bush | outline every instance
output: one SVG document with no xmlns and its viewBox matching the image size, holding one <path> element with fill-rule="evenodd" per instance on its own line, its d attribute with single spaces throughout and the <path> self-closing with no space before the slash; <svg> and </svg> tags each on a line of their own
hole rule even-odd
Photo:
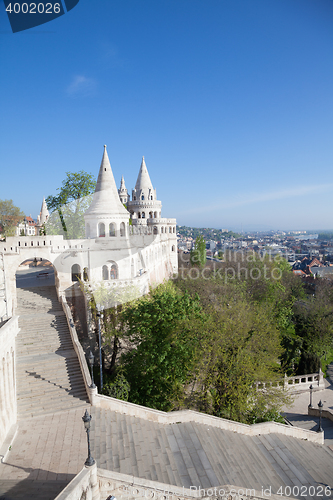
<svg viewBox="0 0 333 500">
<path fill-rule="evenodd" d="M 104 385 L 102 393 L 107 396 L 126 401 L 128 401 L 129 392 L 130 388 L 130 384 L 129 383 L 123 374 L 124 373 L 119 373 L 115 378 L 113 382 L 108 382 Z"/>
</svg>

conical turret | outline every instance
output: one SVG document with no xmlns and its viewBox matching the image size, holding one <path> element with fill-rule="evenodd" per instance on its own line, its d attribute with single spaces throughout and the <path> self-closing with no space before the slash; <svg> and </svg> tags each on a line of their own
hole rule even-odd
<svg viewBox="0 0 333 500">
<path fill-rule="evenodd" d="M 95 191 L 92 202 L 85 214 L 86 230 L 86 236 L 92 238 L 103 236 L 125 236 L 127 233 L 126 229 L 129 221 L 129 214 L 120 200 L 107 152 L 105 145 Z"/>
<path fill-rule="evenodd" d="M 123 204 L 128 204 L 126 203 L 130 200 L 129 199 L 128 191 L 125 185 L 124 177 L 122 175 L 120 189 L 118 189 L 118 192 L 120 200 Z"/>
<path fill-rule="evenodd" d="M 47 203 L 46 205 L 45 197 L 43 197 L 42 205 L 41 208 L 40 213 L 37 220 L 38 225 L 41 226 L 48 220 L 49 216 L 49 212 L 47 208 Z"/>
<path fill-rule="evenodd" d="M 90 215 L 94 214 L 103 215 L 128 216 L 128 212 L 120 201 L 116 185 L 105 145 L 103 156 L 100 168 L 93 200 L 85 215 Z"/>
<path fill-rule="evenodd" d="M 148 172 L 144 157 L 143 156 L 137 180 L 135 187 L 132 191 L 132 200 L 128 202 L 127 206 L 131 213 L 132 219 L 134 223 L 146 224 L 146 219 L 161 218 L 161 202 L 156 199 L 156 189 L 154 189 Z"/>
</svg>

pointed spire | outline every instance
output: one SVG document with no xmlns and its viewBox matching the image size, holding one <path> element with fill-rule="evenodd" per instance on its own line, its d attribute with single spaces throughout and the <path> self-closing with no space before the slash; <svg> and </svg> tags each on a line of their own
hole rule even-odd
<svg viewBox="0 0 333 500">
<path fill-rule="evenodd" d="M 43 225 L 47 220 L 49 216 L 49 212 L 47 208 L 47 203 L 46 205 L 45 197 L 43 197 L 43 199 L 38 221 L 39 225 Z"/>
<path fill-rule="evenodd" d="M 125 191 L 125 190 L 127 191 L 123 175 L 122 175 L 120 187 L 120 191 Z"/>
<path fill-rule="evenodd" d="M 93 214 L 91 213 L 110 215 L 110 214 L 128 216 L 128 213 L 120 201 L 116 185 L 112 171 L 106 147 L 104 144 L 104 150 L 93 200 L 90 206 L 86 212 L 86 214 Z"/>
<path fill-rule="evenodd" d="M 138 191 L 145 189 L 149 189 L 153 191 L 153 188 L 145 162 L 144 156 L 143 155 L 139 173 L 135 187 L 135 190 Z"/>
</svg>

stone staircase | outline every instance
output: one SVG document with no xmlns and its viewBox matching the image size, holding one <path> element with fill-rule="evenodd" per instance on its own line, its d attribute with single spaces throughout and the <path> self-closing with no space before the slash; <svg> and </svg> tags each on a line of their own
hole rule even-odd
<svg viewBox="0 0 333 500">
<path fill-rule="evenodd" d="M 320 484 L 328 485 L 333 489 L 333 478 L 332 473 L 333 453 L 326 447 L 313 443 L 279 434 L 248 436 L 198 423 L 191 422 L 167 424 L 162 424 L 100 408 L 92 407 L 91 444 L 92 455 L 96 459 L 98 467 L 133 476 L 187 488 L 194 487 L 209 488 L 226 484 L 230 484 L 241 487 L 254 488 L 259 491 L 270 487 L 275 495 L 279 491 L 303 485 L 306 492 L 302 497 L 313 500 L 318 497 L 307 493 L 311 485 L 313 490 Z M 290 496 L 298 497 L 297 493 Z"/>
<path fill-rule="evenodd" d="M 55 287 L 49 286 L 30 288 L 17 288 L 17 292 L 19 323 L 20 331 L 16 340 L 17 372 L 17 389 L 18 419 L 51 413 L 80 406 L 86 406 L 88 400 L 78 360 L 73 347 L 65 315 L 57 298 Z"/>
</svg>

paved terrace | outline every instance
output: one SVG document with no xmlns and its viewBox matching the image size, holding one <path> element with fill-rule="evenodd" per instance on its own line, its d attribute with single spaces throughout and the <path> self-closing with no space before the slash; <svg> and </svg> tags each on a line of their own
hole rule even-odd
<svg viewBox="0 0 333 500">
<path fill-rule="evenodd" d="M 287 487 L 299 487 L 303 498 L 323 498 L 320 487 L 329 486 L 333 491 L 333 453 L 327 445 L 320 445 L 304 440 L 276 434 L 249 436 L 194 422 L 163 424 L 94 407 L 90 409 L 93 417 L 91 430 L 92 452 L 99 468 L 118 472 L 177 486 L 207 488 L 227 484 L 259 490 L 271 488 L 272 495 L 280 492 L 292 496 Z M 21 499 L 52 500 L 81 469 L 87 456 L 86 437 L 82 421 L 84 410 L 89 406 L 81 392 L 82 381 L 68 369 L 68 386 L 65 382 L 54 384 L 55 398 L 50 397 L 49 389 L 55 375 L 52 371 L 47 376 L 39 373 L 35 359 L 38 354 L 35 346 L 40 345 L 40 356 L 50 355 L 49 364 L 52 369 L 53 358 L 64 350 L 61 357 L 72 360 L 65 330 L 55 319 L 57 315 L 56 304 L 48 297 L 49 305 L 45 305 L 45 312 L 53 323 L 47 334 L 48 341 L 44 342 L 39 339 L 33 345 L 26 340 L 31 339 L 31 331 L 22 329 L 18 337 L 18 346 L 23 346 L 31 352 L 24 352 L 24 358 L 33 357 L 34 368 L 27 370 L 36 376 L 27 375 L 31 391 L 21 406 L 18 432 L 5 463 L 0 465 L 0 500 Z M 27 308 L 30 315 L 34 302 L 31 296 L 22 294 L 20 300 L 20 307 Z M 18 358 L 18 394 L 25 379 L 19 377 L 21 368 L 28 369 Z M 47 385 L 44 396 L 40 397 L 41 390 L 40 383 Z M 34 398 L 33 382 L 38 390 L 38 398 Z M 38 316 L 42 315 L 42 303 L 38 304 Z M 54 344 L 50 337 L 52 331 L 54 336 Z M 43 345 L 48 346 L 46 354 Z"/>
</svg>

